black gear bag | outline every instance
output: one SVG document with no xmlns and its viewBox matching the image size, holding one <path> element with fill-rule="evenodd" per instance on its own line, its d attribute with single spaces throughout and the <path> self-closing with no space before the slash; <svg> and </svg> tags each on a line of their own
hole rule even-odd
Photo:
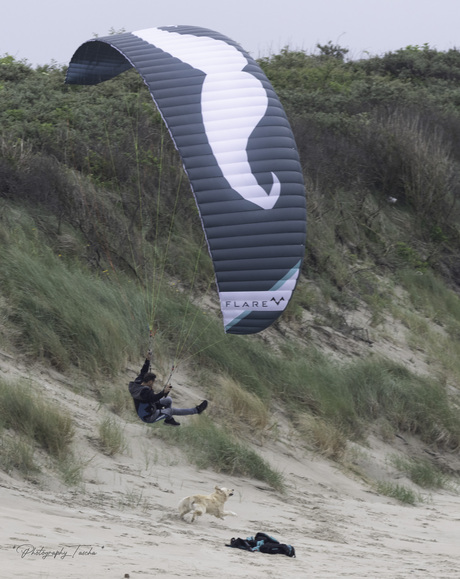
<svg viewBox="0 0 460 579">
<path fill-rule="evenodd" d="M 253 537 L 249 537 L 245 539 L 237 538 L 232 538 L 229 545 L 225 546 L 251 551 L 254 552 L 259 551 L 263 553 L 274 554 L 283 554 L 290 557 L 295 557 L 295 550 L 293 546 L 281 543 L 276 539 L 263 532 L 259 532 Z"/>
</svg>

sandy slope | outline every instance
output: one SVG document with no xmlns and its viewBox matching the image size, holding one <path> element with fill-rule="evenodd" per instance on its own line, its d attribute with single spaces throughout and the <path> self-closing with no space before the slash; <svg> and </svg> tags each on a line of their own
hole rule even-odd
<svg viewBox="0 0 460 579">
<path fill-rule="evenodd" d="M 4 353 L 0 353 L 0 376 L 13 377 L 22 372 L 33 387 L 53 395 L 64 392 L 66 404 L 77 421 L 76 454 L 86 463 L 83 487 L 70 489 L 50 480 L 34 484 L 0 472 L 0 532 L 1 576 L 11 578 L 111 578 L 138 577 L 255 578 L 402 578 L 460 578 L 460 495 L 445 491 L 432 493 L 426 502 L 414 507 L 406 506 L 372 492 L 365 483 L 344 473 L 335 465 L 299 448 L 295 435 L 279 417 L 280 433 L 279 440 L 256 449 L 286 475 L 287 493 L 283 497 L 258 481 L 224 476 L 208 471 L 197 471 L 178 451 L 162 441 L 146 436 L 147 426 L 132 421 L 124 425 L 129 451 L 110 459 L 100 453 L 94 443 L 103 411 L 96 402 L 80 396 L 65 386 L 65 379 L 55 374 L 22 367 Z M 239 515 L 222 521 L 206 515 L 193 525 L 179 519 L 175 507 L 182 496 L 198 492 L 209 493 L 216 484 L 234 487 L 236 492 L 227 505 Z M 231 538 L 252 536 L 258 531 L 264 531 L 295 547 L 297 558 L 250 553 L 226 547 Z M 371 437 L 369 447 L 361 451 L 360 460 L 378 467 L 394 449 Z M 174 395 L 181 404 L 190 400 L 191 393 L 200 396 L 181 376 Z M 396 476 L 382 466 L 386 477 Z M 162 424 L 153 428 L 169 428 Z"/>
</svg>

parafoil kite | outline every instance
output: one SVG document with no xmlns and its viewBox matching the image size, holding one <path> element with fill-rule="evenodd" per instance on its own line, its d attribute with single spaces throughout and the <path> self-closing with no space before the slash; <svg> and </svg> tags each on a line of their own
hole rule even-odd
<svg viewBox="0 0 460 579">
<path fill-rule="evenodd" d="M 259 332 L 275 321 L 286 307 L 297 282 L 305 248 L 306 224 L 305 188 L 295 140 L 284 110 L 273 88 L 256 61 L 235 42 L 217 32 L 193 26 L 169 26 L 95 38 L 82 44 L 71 59 L 66 78 L 68 84 L 98 84 L 134 67 L 143 78 L 179 152 L 197 204 L 214 268 L 226 333 L 247 334 Z"/>
</svg>

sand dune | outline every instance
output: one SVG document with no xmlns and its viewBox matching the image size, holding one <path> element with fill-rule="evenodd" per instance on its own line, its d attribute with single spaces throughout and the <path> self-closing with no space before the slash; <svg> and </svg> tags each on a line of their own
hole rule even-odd
<svg viewBox="0 0 460 579">
<path fill-rule="evenodd" d="M 0 376 L 13 378 L 20 372 L 39 389 L 47 391 L 50 396 L 65 391 L 65 403 L 77 421 L 76 456 L 85 461 L 84 484 L 77 488 L 66 487 L 51 479 L 34 484 L 11 474 L 0 473 L 1 554 L 2 576 L 10 578 L 34 577 L 38 578 L 95 579 L 135 577 L 258 578 L 408 578 L 460 578 L 460 497 L 453 491 L 434 491 L 418 506 L 406 506 L 373 492 L 364 481 L 343 471 L 333 463 L 316 456 L 299 445 L 294 431 L 282 422 L 279 439 L 256 450 L 285 474 L 288 492 L 283 496 L 256 480 L 225 476 L 208 470 L 199 471 L 176 449 L 145 435 L 147 426 L 133 421 L 124 426 L 130 450 L 113 458 L 103 456 L 92 442 L 103 410 L 95 401 L 82 397 L 65 387 L 65 379 L 53 373 L 26 369 L 4 354 L 0 358 Z M 211 492 L 216 484 L 233 487 L 236 492 L 226 505 L 239 515 L 221 521 L 206 514 L 192 525 L 179 519 L 176 507 L 181 497 L 190 494 Z M 247 537 L 262 530 L 295 547 L 297 558 L 241 551 L 226 546 L 232 537 Z M 384 465 L 386 454 L 395 450 L 372 438 L 360 455 L 374 465 Z M 174 390 L 178 400 L 188 398 L 193 389 L 185 384 Z M 387 470 L 387 477 L 398 476 Z M 169 428 L 162 424 L 153 428 Z"/>
</svg>

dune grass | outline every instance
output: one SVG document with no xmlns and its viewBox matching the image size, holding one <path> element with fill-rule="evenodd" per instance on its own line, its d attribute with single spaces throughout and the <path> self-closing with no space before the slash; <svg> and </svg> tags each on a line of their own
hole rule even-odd
<svg viewBox="0 0 460 579">
<path fill-rule="evenodd" d="M 398 279 L 402 285 L 407 291 L 412 304 L 418 311 L 422 311 L 430 319 L 439 323 L 448 323 L 452 320 L 456 320 L 460 323 L 460 301 L 458 295 L 447 287 L 445 283 L 430 270 L 422 271 L 405 268 L 398 271 Z"/>
<path fill-rule="evenodd" d="M 12 469 L 16 469 L 26 478 L 36 473 L 40 470 L 35 460 L 33 443 L 27 437 L 15 435 L 13 436 L 3 436 L 0 441 L 0 468 L 9 473 Z"/>
<path fill-rule="evenodd" d="M 27 386 L 18 382 L 10 383 L 0 379 L 0 419 L 5 428 L 11 429 L 40 445 L 51 457 L 59 459 L 67 453 L 74 435 L 74 427 L 72 419 L 68 413 L 47 401 L 29 385 Z"/>
<path fill-rule="evenodd" d="M 83 481 L 83 475 L 85 463 L 71 452 L 60 458 L 56 465 L 59 474 L 62 481 L 69 486 L 75 486 L 80 485 Z"/>
<path fill-rule="evenodd" d="M 310 363 L 297 362 L 297 380 L 285 381 L 285 397 L 294 413 L 299 409 L 309 409 L 313 413 L 331 421 L 351 437 L 360 437 L 365 433 L 366 425 L 378 418 L 385 418 L 396 430 L 409 432 L 419 435 L 424 442 L 439 444 L 452 449 L 458 448 L 460 444 L 460 426 L 458 409 L 450 403 L 446 387 L 433 378 L 423 377 L 415 374 L 401 364 L 375 356 L 343 364 L 339 364 L 324 357 L 320 357 Z"/>
<path fill-rule="evenodd" d="M 420 502 L 423 502 L 423 496 L 409 488 L 399 484 L 386 481 L 379 481 L 376 485 L 376 489 L 378 493 L 395 499 L 402 503 L 410 505 L 414 505 Z"/>
<path fill-rule="evenodd" d="M 228 429 L 237 431 L 244 427 L 252 432 L 262 432 L 271 424 L 271 417 L 268 406 L 258 396 L 244 388 L 241 384 L 228 377 L 220 376 L 217 380 L 216 386 L 212 389 L 213 407 L 213 416 L 218 416 L 220 423 L 225 424 Z"/>
<path fill-rule="evenodd" d="M 373 355 L 344 364 L 336 362 L 313 348 L 285 339 L 276 350 L 257 336 L 234 336 L 223 333 L 220 317 L 191 302 L 187 292 L 171 283 L 156 294 L 155 331 L 155 359 L 167 370 L 169 361 L 191 364 L 209 377 L 222 376 L 224 381 L 216 390 L 216 404 L 225 408 L 224 416 L 234 416 L 226 427 L 233 432 L 239 423 L 263 431 L 270 423 L 270 408 L 280 404 L 295 420 L 302 414 L 316 417 L 309 430 L 319 451 L 341 455 L 343 437 L 357 439 L 365 437 L 368 425 L 377 418 L 384 419 L 397 431 L 406 431 L 419 435 L 425 442 L 453 449 L 460 447 L 460 424 L 458 408 L 450 403 L 445 385 L 435 379 L 417 376 L 400 364 Z M 139 361 L 148 344 L 148 319 L 146 315 L 146 289 L 122 273 L 90 271 L 76 254 L 62 255 L 50 246 L 38 221 L 9 207 L 0 220 L 0 234 L 5 243 L 0 258 L 2 268 L 0 314 L 16 343 L 23 351 L 64 371 L 77 367 L 92 377 L 112 377 L 117 375 L 129 359 Z M 243 449 L 232 445 L 223 430 L 212 433 L 209 426 L 208 437 L 216 439 L 216 445 L 207 452 L 198 453 L 202 461 L 214 461 L 217 469 L 226 468 L 228 472 L 263 472 L 266 467 L 255 458 L 251 467 Z M 132 405 L 127 394 L 115 385 L 106 389 L 102 402 L 120 415 Z M 449 319 L 453 329 L 459 312 L 455 298 L 447 292 L 442 299 L 443 319 Z M 427 277 L 422 288 L 426 295 L 439 289 Z M 420 299 L 420 308 L 430 301 Z M 78 236 L 74 234 L 75 243 L 78 248 Z"/>
<path fill-rule="evenodd" d="M 127 442 L 125 438 L 123 430 L 119 423 L 114 418 L 107 416 L 100 422 L 98 427 L 99 441 L 103 452 L 109 456 L 114 456 L 115 454 L 122 453 L 127 449 Z"/>
<path fill-rule="evenodd" d="M 408 458 L 394 455 L 390 457 L 391 463 L 401 472 L 405 473 L 409 477 L 412 482 L 425 489 L 430 489 L 447 488 L 452 485 L 450 478 L 437 467 L 427 460 L 423 459 Z"/>
<path fill-rule="evenodd" d="M 9 244 L 0 256 L 0 264 L 2 271 L 1 291 L 8 301 L 8 307 L 5 311 L 7 322 L 16 328 L 15 340 L 29 356 L 48 361 L 59 370 L 67 370 L 73 365 L 91 374 L 98 372 L 113 374 L 119 369 L 120 353 L 126 354 L 126 344 L 132 340 L 131 352 L 138 343 L 141 322 L 132 315 L 136 308 L 126 306 L 136 300 L 136 294 L 130 291 L 129 283 L 123 287 L 82 270 L 78 263 L 67 264 L 59 254 L 50 249 L 38 235 L 34 237 L 32 224 L 23 217 L 23 229 L 14 232 Z"/>
<path fill-rule="evenodd" d="M 179 428 L 155 429 L 154 435 L 173 440 L 185 451 L 191 462 L 197 465 L 199 469 L 212 468 L 217 472 L 235 476 L 248 476 L 267 483 L 272 487 L 280 491 L 284 490 L 283 474 L 274 468 L 244 442 L 222 428 L 218 427 L 209 417 L 203 415 L 195 420 L 191 419 L 189 424 L 182 424 Z"/>
<path fill-rule="evenodd" d="M 336 461 L 341 461 L 344 457 L 347 447 L 347 437 L 343 430 L 337 427 L 330 421 L 304 413 L 298 417 L 296 421 L 298 429 L 303 436 L 307 444 L 311 446 L 321 455 Z"/>
</svg>

